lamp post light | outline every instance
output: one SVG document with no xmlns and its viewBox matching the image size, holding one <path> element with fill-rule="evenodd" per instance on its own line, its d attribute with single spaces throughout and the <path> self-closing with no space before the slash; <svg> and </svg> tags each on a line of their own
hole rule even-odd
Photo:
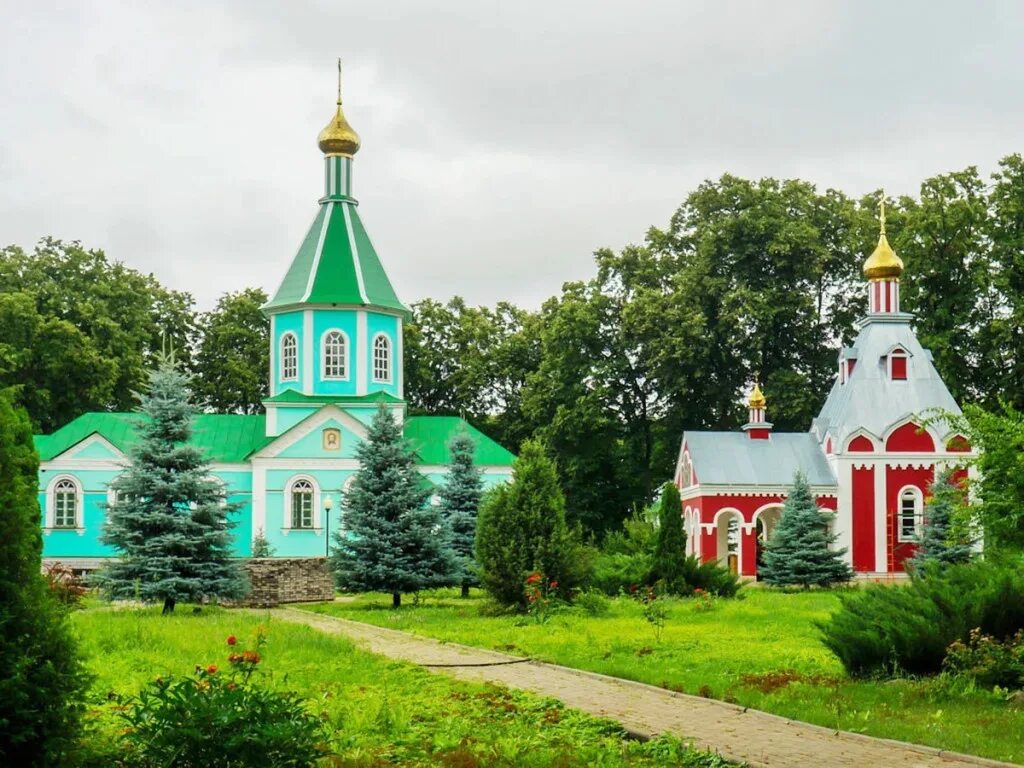
<svg viewBox="0 0 1024 768">
<path fill-rule="evenodd" d="M 332 497 L 328 495 L 323 502 L 325 518 L 325 558 L 329 558 L 329 547 L 330 525 L 330 512 L 333 507 L 333 501 Z"/>
</svg>

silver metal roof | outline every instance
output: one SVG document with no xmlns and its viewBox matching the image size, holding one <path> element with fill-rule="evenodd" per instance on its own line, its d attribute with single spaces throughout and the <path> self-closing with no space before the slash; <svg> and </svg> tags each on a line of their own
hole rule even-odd
<svg viewBox="0 0 1024 768">
<path fill-rule="evenodd" d="M 959 414 L 960 410 L 932 363 L 931 353 L 922 347 L 910 325 L 912 317 L 908 314 L 870 316 L 864 320 L 854 345 L 858 359 L 853 373 L 842 385 L 837 379 L 819 415 L 812 424 L 812 430 L 821 441 L 826 433 L 831 434 L 837 446 L 843 446 L 854 431 L 864 429 L 879 437 L 896 424 L 912 416 L 933 416 L 936 409 Z M 907 379 L 894 381 L 889 378 L 885 357 L 897 345 L 909 353 Z M 937 424 L 938 432 L 944 432 L 945 425 Z"/>
<path fill-rule="evenodd" d="M 803 471 L 810 486 L 835 486 L 836 482 L 818 442 L 812 433 L 772 433 L 769 439 L 752 439 L 745 432 L 684 432 L 683 442 L 688 448 L 699 485 L 761 486 L 790 486 L 797 470 Z"/>
</svg>

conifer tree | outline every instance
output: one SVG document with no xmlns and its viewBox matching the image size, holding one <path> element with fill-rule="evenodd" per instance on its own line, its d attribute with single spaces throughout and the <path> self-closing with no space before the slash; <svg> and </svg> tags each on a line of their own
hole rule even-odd
<svg viewBox="0 0 1024 768">
<path fill-rule="evenodd" d="M 489 493 L 481 506 L 477 527 L 476 553 L 484 586 L 496 600 L 507 605 L 525 606 L 524 581 L 531 571 L 539 571 L 552 585 L 551 590 L 568 599 L 574 589 L 586 579 L 589 566 L 588 552 L 582 544 L 579 530 L 570 528 L 566 523 L 565 500 L 558 482 L 556 466 L 539 441 L 527 440 L 513 466 L 512 484 L 500 486 Z"/>
<path fill-rule="evenodd" d="M 77 655 L 74 640 L 64 612 L 49 595 L 41 571 L 42 539 L 38 498 L 38 456 L 35 451 L 29 419 L 24 410 L 14 408 L 10 391 L 0 391 L 0 584 L 0 766 L 55 766 L 70 763 L 79 733 L 79 720 L 87 679 Z"/>
<path fill-rule="evenodd" d="M 138 439 L 130 452 L 130 466 L 110 484 L 116 500 L 109 505 L 101 541 L 117 549 L 117 558 L 102 569 L 96 579 L 109 598 L 122 599 L 137 596 L 146 601 L 163 601 L 165 614 L 173 612 L 177 601 L 241 597 L 247 586 L 238 566 L 232 559 L 232 536 L 228 514 L 238 507 L 226 503 L 224 487 L 210 476 L 209 466 L 198 448 L 190 445 L 194 409 L 190 402 L 188 377 L 180 371 L 171 354 L 160 357 L 157 369 L 150 373 L 149 391 L 142 396 L 137 427 Z"/>
<path fill-rule="evenodd" d="M 400 607 L 402 594 L 451 583 L 456 569 L 455 558 L 439 509 L 427 503 L 430 493 L 426 479 L 417 471 L 414 457 L 405 440 L 400 426 L 385 407 L 381 406 L 369 427 L 366 439 L 355 448 L 360 467 L 344 500 L 346 530 L 334 533 L 335 547 L 331 561 L 339 586 L 352 591 L 377 591 L 391 593 L 393 607 Z"/>
<path fill-rule="evenodd" d="M 468 597 L 470 586 L 476 584 L 474 549 L 477 517 L 482 491 L 482 480 L 481 471 L 474 463 L 475 442 L 464 429 L 449 440 L 450 461 L 446 478 L 440 492 L 440 509 L 451 535 L 451 545 L 456 557 L 456 583 L 460 585 L 462 597 Z"/>
<path fill-rule="evenodd" d="M 661 581 L 668 592 L 677 594 L 688 592 L 686 577 L 686 535 L 683 529 L 682 516 L 682 508 L 679 492 L 674 483 L 668 482 L 663 486 L 659 507 L 659 522 L 652 566 L 651 581 Z"/>
<path fill-rule="evenodd" d="M 817 507 L 804 476 L 798 472 L 783 507 L 782 513 L 771 538 L 765 546 L 764 562 L 760 571 L 763 581 L 776 586 L 800 585 L 807 588 L 813 585 L 824 586 L 850 580 L 853 575 L 852 569 L 843 559 L 846 549 L 832 549 L 837 537 L 830 533 L 828 526 L 834 515 Z"/>
<path fill-rule="evenodd" d="M 963 492 L 952 479 L 952 472 L 948 469 L 939 473 L 930 489 L 931 495 L 925 507 L 923 524 L 915 555 L 909 562 L 913 570 L 921 570 L 927 563 L 936 562 L 942 566 L 969 562 L 973 555 L 972 542 L 954 524 L 954 516 L 963 503 Z"/>
</svg>

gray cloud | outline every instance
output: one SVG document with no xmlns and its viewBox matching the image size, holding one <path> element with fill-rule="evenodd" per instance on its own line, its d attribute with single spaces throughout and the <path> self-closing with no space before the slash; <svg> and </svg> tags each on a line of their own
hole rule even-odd
<svg viewBox="0 0 1024 768">
<path fill-rule="evenodd" d="M 4 4 L 0 13 L 0 242 L 27 245 L 46 234 L 83 240 L 210 305 L 220 292 L 258 284 L 273 290 L 314 213 L 322 176 L 315 135 L 332 114 L 334 55 L 345 58 L 345 111 L 364 139 L 354 177 L 362 214 L 404 300 L 461 293 L 473 302 L 514 301 L 535 306 L 567 280 L 589 276 L 593 249 L 639 241 L 650 224 L 663 225 L 690 188 L 718 174 L 797 176 L 857 194 L 882 186 L 895 193 L 912 192 L 924 176 L 975 164 L 988 172 L 1002 155 L 1019 150 L 1024 129 L 1024 54 L 1019 43 L 1024 7 L 1015 2 L 849 2 L 451 3 L 251 2 Z"/>
</svg>

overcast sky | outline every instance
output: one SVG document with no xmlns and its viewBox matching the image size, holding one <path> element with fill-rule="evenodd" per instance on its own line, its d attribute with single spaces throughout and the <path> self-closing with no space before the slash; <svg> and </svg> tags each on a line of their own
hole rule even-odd
<svg viewBox="0 0 1024 768">
<path fill-rule="evenodd" d="M 747 176 L 799 177 L 857 195 L 883 186 L 891 194 L 914 193 L 923 177 L 973 164 L 988 174 L 1001 156 L 1024 149 L 1024 2 L 996 1 L 717 2 L 368 2 L 30 2 L 0 0 L 0 241 L 30 247 L 43 235 L 76 239 L 194 296 L 205 309 L 223 292 L 255 285 L 273 292 L 313 217 L 322 187 L 322 163 L 315 136 L 333 114 L 336 56 L 344 58 L 346 114 L 364 142 L 355 162 L 354 191 L 361 213 L 402 299 L 462 295 L 475 304 L 505 299 L 535 307 L 567 281 L 591 276 L 593 250 L 641 241 L 648 226 L 661 225 L 699 181 L 727 172 Z"/>
</svg>

